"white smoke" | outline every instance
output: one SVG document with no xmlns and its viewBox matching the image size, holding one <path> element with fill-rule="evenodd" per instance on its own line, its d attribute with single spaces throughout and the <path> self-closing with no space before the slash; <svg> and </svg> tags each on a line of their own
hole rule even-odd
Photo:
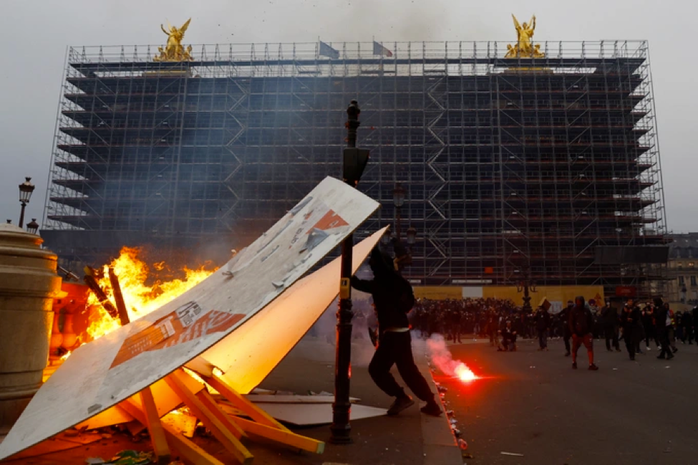
<svg viewBox="0 0 698 465">
<path fill-rule="evenodd" d="M 448 376 L 455 376 L 460 374 L 463 367 L 467 368 L 463 362 L 459 360 L 453 360 L 452 355 L 447 346 L 444 337 L 439 334 L 433 334 L 426 342 L 428 352 L 432 365 L 436 366 L 442 372 Z"/>
</svg>

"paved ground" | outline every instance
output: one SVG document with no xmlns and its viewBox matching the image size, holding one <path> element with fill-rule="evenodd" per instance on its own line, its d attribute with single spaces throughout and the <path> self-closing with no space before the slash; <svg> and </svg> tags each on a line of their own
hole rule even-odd
<svg viewBox="0 0 698 465">
<path fill-rule="evenodd" d="M 455 380 L 436 377 L 448 390 L 445 397 L 449 408 L 454 410 L 458 425 L 469 445 L 468 451 L 473 457 L 466 460 L 466 464 L 534 464 L 557 465 L 596 464 L 631 465 L 660 464 L 674 465 L 698 463 L 698 442 L 696 438 L 696 414 L 698 410 L 698 347 L 679 344 L 677 356 L 672 361 L 656 360 L 656 348 L 630 362 L 626 353 L 608 353 L 604 345 L 596 341 L 598 372 L 591 372 L 586 369 L 586 353 L 580 350 L 580 370 L 571 370 L 571 359 L 563 356 L 564 350 L 561 341 L 551 341 L 549 352 L 537 352 L 537 345 L 530 341 L 521 342 L 517 353 L 499 353 L 488 345 L 470 342 L 451 346 L 454 358 L 463 360 L 484 378 L 467 385 Z M 501 455 L 501 452 L 518 453 L 524 456 Z"/>
</svg>

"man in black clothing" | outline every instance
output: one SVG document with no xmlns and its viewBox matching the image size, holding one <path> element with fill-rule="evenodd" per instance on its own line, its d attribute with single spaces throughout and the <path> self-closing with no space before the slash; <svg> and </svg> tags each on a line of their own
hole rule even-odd
<svg viewBox="0 0 698 465">
<path fill-rule="evenodd" d="M 547 345 L 547 334 L 548 328 L 550 324 L 550 316 L 546 308 L 541 306 L 538 309 L 535 316 L 535 322 L 536 328 L 539 344 L 539 351 L 548 350 Z"/>
<path fill-rule="evenodd" d="M 610 301 L 606 301 L 604 306 L 601 310 L 601 318 L 604 329 L 604 332 L 606 347 L 608 351 L 612 351 L 611 346 L 611 341 L 613 346 L 616 351 L 620 352 L 618 336 L 619 329 L 618 328 L 618 312 L 615 307 L 611 306 Z"/>
<path fill-rule="evenodd" d="M 566 351 L 565 356 L 570 356 L 570 343 L 571 333 L 569 327 L 569 316 L 571 311 L 574 306 L 574 302 L 568 300 L 566 309 L 565 307 L 559 314 L 560 322 L 562 328 L 562 333 Z"/>
<path fill-rule="evenodd" d="M 395 271 L 391 258 L 375 247 L 371 254 L 369 263 L 375 278 L 369 281 L 352 276 L 351 285 L 358 290 L 372 295 L 378 319 L 379 333 L 378 347 L 369 365 L 369 373 L 377 386 L 387 394 L 396 398 L 388 411 L 388 415 L 396 415 L 415 403 L 412 399 L 396 381 L 390 372 L 391 367 L 396 364 L 401 377 L 416 396 L 427 404 L 420 410 L 424 413 L 436 416 L 441 415 L 441 408 L 436 402 L 427 382 L 420 372 L 414 361 L 411 346 L 410 330 L 406 312 L 397 303 L 404 298 L 407 290 L 412 298 L 412 290 L 408 282 Z"/>
<path fill-rule="evenodd" d="M 631 360 L 635 360 L 636 347 L 639 339 L 639 328 L 641 316 L 640 310 L 634 303 L 632 299 L 628 299 L 621 313 L 620 319 L 623 332 L 623 337 L 630 359 Z"/>
<path fill-rule="evenodd" d="M 670 359 L 674 357 L 670 346 L 669 333 L 669 327 L 671 327 L 671 318 L 669 313 L 669 309 L 663 302 L 661 298 L 654 298 L 655 310 L 655 317 L 657 330 L 657 334 L 659 338 L 659 342 L 661 346 L 661 350 L 660 355 L 656 358 L 661 359 Z"/>
<path fill-rule="evenodd" d="M 579 348 L 582 344 L 586 347 L 588 354 L 589 370 L 595 371 L 599 368 L 594 364 L 593 341 L 593 336 L 592 329 L 594 324 L 593 317 L 590 310 L 585 304 L 585 300 L 583 296 L 577 296 L 573 307 L 570 311 L 568 326 L 573 340 L 572 351 L 573 369 L 577 369 L 577 353 Z"/>
<path fill-rule="evenodd" d="M 517 331 L 513 330 L 511 321 L 506 321 L 505 327 L 500 331 L 502 338 L 501 344 L 498 348 L 498 351 L 516 351 L 516 345 Z"/>
</svg>

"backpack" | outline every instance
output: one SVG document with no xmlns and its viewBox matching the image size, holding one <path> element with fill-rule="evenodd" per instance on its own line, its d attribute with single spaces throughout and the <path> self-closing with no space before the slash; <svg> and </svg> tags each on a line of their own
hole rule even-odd
<svg viewBox="0 0 698 465">
<path fill-rule="evenodd" d="M 585 309 L 580 310 L 574 309 L 572 313 L 573 323 L 574 330 L 577 335 L 585 335 L 589 333 L 590 329 L 588 325 L 587 313 Z"/>
<path fill-rule="evenodd" d="M 397 294 L 397 307 L 399 311 L 406 314 L 410 312 L 413 307 L 415 303 L 415 298 L 413 292 L 412 287 L 408 281 L 403 277 L 399 276 L 397 280 L 396 286 Z"/>
</svg>

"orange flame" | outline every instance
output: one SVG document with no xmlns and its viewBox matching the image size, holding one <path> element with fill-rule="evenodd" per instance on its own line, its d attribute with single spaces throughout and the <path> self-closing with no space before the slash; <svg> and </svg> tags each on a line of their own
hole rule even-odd
<svg viewBox="0 0 698 465">
<path fill-rule="evenodd" d="M 148 266 L 137 257 L 141 250 L 137 248 L 123 247 L 118 258 L 114 259 L 110 264 L 103 267 L 103 277 L 97 281 L 113 303 L 113 294 L 108 275 L 108 270 L 111 266 L 117 275 L 130 320 L 133 321 L 151 312 L 172 300 L 201 282 L 216 270 L 206 270 L 204 266 L 194 270 L 184 267 L 185 278 L 168 281 L 157 281 L 151 285 L 146 284 L 149 272 Z M 92 305 L 93 315 L 87 332 L 92 339 L 96 339 L 120 327 L 120 322 L 112 317 L 99 305 L 96 297 L 90 293 L 87 304 Z M 167 265 L 163 262 L 159 262 L 152 265 L 158 271 L 163 270 Z"/>
</svg>

